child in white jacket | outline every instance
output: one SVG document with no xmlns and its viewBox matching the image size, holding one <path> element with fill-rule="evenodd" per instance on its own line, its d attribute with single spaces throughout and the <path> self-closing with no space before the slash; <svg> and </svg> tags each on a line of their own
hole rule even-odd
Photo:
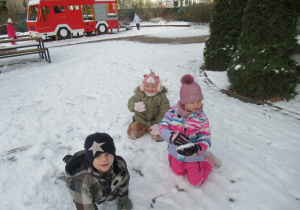
<svg viewBox="0 0 300 210">
<path fill-rule="evenodd" d="M 141 20 L 137 14 L 138 13 L 135 13 L 135 17 L 134 18 L 133 23 L 136 23 L 136 26 L 139 31 L 140 25 Z"/>
</svg>

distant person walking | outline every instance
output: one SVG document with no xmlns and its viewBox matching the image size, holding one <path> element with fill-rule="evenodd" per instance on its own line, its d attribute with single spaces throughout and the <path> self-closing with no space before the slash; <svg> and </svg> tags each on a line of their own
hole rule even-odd
<svg viewBox="0 0 300 210">
<path fill-rule="evenodd" d="M 136 23 L 136 26 L 139 31 L 140 25 L 141 20 L 137 14 L 138 13 L 135 13 L 135 17 L 134 18 L 133 23 Z"/>
<path fill-rule="evenodd" d="M 13 26 L 14 26 L 13 22 L 12 22 L 11 18 L 8 18 L 6 26 L 7 30 L 8 37 L 12 39 L 17 39 L 16 33 Z M 15 42 L 11 42 L 11 45 L 16 45 L 16 44 Z"/>
</svg>

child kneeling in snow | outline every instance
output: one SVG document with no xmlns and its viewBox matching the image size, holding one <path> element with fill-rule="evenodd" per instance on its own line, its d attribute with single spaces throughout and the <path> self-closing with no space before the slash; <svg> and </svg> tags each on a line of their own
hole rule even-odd
<svg viewBox="0 0 300 210">
<path fill-rule="evenodd" d="M 135 113 L 133 118 L 133 122 L 131 122 L 127 130 L 128 137 L 131 139 L 135 139 L 140 137 L 149 132 L 152 138 L 156 141 L 163 141 L 159 134 L 158 129 L 158 124 L 163 118 L 165 114 L 168 110 L 170 108 L 169 101 L 166 96 L 167 90 L 161 83 L 159 80 L 159 76 L 156 76 L 150 69 L 150 75 L 145 75 L 143 80 L 139 87 L 137 87 L 134 92 L 136 94 L 130 98 L 128 102 L 128 107 L 130 111 Z"/>
<path fill-rule="evenodd" d="M 213 167 L 218 169 L 221 165 L 221 162 L 210 152 L 205 150 L 211 146 L 211 134 L 208 120 L 203 110 L 203 105 L 202 103 L 203 97 L 200 86 L 196 83 L 191 75 L 184 75 L 181 80 L 182 85 L 180 91 L 180 99 L 177 104 L 177 106 L 173 106 L 165 115 L 164 119 L 159 123 L 159 130 L 162 138 L 168 142 L 168 158 L 171 169 L 178 175 L 187 175 L 187 178 L 190 183 L 195 186 L 199 186 L 203 184 L 207 178 Z"/>
<path fill-rule="evenodd" d="M 112 138 L 107 133 L 96 133 L 90 135 L 86 138 L 84 146 L 85 150 L 79 151 L 72 156 L 68 155 L 64 157 L 64 160 L 67 164 L 65 168 L 66 176 L 66 183 L 70 193 L 73 197 L 77 210 L 96 210 L 98 209 L 96 204 L 100 204 L 105 201 L 112 201 L 118 198 L 118 209 L 132 209 L 132 204 L 128 196 L 128 189 L 130 177 L 125 160 L 121 157 L 115 154 L 116 149 Z"/>
</svg>

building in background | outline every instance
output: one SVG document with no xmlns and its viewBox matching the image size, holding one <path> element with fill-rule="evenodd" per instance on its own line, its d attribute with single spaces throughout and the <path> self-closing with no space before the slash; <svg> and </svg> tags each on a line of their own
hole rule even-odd
<svg viewBox="0 0 300 210">
<path fill-rule="evenodd" d="M 203 3 L 212 3 L 215 1 L 211 0 L 161 0 L 158 2 L 160 7 L 165 7 L 169 8 L 176 7 L 184 7 L 190 5 L 198 4 Z"/>
<path fill-rule="evenodd" d="M 119 0 L 119 5 L 121 9 L 143 8 L 150 8 L 163 7 L 167 8 L 180 7 L 184 7 L 190 5 L 204 3 L 214 3 L 214 0 Z"/>
</svg>

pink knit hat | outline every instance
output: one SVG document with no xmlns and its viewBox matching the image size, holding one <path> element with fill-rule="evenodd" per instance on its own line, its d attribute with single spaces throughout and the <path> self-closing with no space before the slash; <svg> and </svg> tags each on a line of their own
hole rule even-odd
<svg viewBox="0 0 300 210">
<path fill-rule="evenodd" d="M 153 84 L 156 88 L 157 92 L 161 92 L 163 88 L 159 79 L 159 76 L 156 76 L 154 72 L 153 73 L 151 69 L 150 70 L 150 74 L 146 75 L 145 73 L 144 78 L 141 84 L 140 85 L 140 89 L 141 91 L 145 91 L 145 88 L 147 84 Z"/>
<path fill-rule="evenodd" d="M 203 99 L 203 97 L 202 92 L 200 87 L 194 80 L 193 76 L 192 76 L 189 74 L 182 76 L 181 81 L 182 85 L 180 91 L 180 101 L 179 101 L 181 105 L 184 105 L 190 102 L 197 101 L 202 101 Z"/>
</svg>

